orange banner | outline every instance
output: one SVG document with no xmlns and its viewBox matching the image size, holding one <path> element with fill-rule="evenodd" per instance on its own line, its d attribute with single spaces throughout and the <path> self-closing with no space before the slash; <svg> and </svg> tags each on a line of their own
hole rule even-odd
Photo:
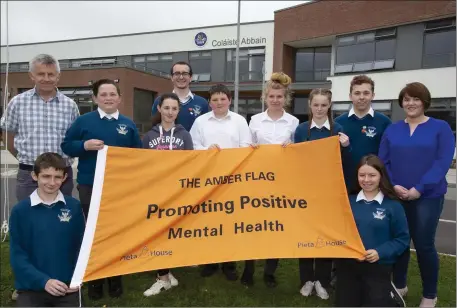
<svg viewBox="0 0 457 308">
<path fill-rule="evenodd" d="M 311 257 L 350 258 L 362 257 L 364 249 L 351 212 L 343 177 L 338 136 L 316 141 L 291 145 L 285 148 L 279 145 L 263 145 L 256 149 L 248 148 L 199 151 L 161 151 L 106 147 L 98 153 L 94 187 L 84 240 L 71 286 L 75 286 L 84 281 L 163 268 L 171 268 L 201 264 L 254 259 Z"/>
</svg>

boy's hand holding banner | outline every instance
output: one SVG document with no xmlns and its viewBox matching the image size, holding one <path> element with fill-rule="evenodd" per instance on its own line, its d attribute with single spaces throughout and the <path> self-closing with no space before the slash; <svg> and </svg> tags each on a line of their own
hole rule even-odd
<svg viewBox="0 0 457 308">
<path fill-rule="evenodd" d="M 326 257 L 331 258 L 361 258 L 365 252 L 351 212 L 343 177 L 338 136 L 311 142 L 291 145 L 285 148 L 279 145 L 265 145 L 255 149 L 249 148 L 201 151 L 153 151 L 149 150 L 106 147 L 98 153 L 95 181 L 85 235 L 71 287 L 78 286 L 83 281 L 150 270 L 229 261 L 274 258 Z"/>
</svg>

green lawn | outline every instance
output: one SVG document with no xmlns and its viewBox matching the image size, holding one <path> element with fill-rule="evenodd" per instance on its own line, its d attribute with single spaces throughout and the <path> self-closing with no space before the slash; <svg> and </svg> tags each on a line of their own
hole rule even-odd
<svg viewBox="0 0 457 308">
<path fill-rule="evenodd" d="M 117 307 L 138 306 L 142 307 L 161 306 L 171 307 L 176 306 L 210 306 L 214 307 L 221 306 L 257 307 L 262 306 L 294 306 L 323 307 L 332 306 L 334 300 L 323 301 L 314 296 L 305 298 L 299 294 L 298 260 L 282 260 L 277 271 L 277 278 L 279 285 L 274 289 L 268 289 L 264 284 L 261 276 L 263 272 L 262 268 L 263 262 L 257 262 L 256 283 L 253 288 L 246 288 L 238 282 L 227 282 L 221 272 L 210 278 L 200 278 L 198 268 L 184 268 L 173 270 L 174 275 L 180 282 L 179 286 L 154 297 L 145 298 L 142 294 L 152 283 L 154 278 L 153 273 L 144 273 L 124 276 L 124 296 L 120 299 L 111 299 L 105 294 L 105 298 L 97 302 L 89 302 L 86 295 L 85 306 L 105 307 Z M 456 307 L 456 258 L 441 256 L 441 271 L 439 285 L 439 307 Z M 11 295 L 13 288 L 13 282 L 11 269 L 9 265 L 9 248 L 8 243 L 1 243 L 1 306 L 15 306 L 11 299 Z M 408 306 L 418 306 L 421 298 L 421 283 L 414 253 L 409 274 L 409 293 L 406 299 Z M 238 263 L 238 271 L 242 270 L 243 263 Z"/>
</svg>

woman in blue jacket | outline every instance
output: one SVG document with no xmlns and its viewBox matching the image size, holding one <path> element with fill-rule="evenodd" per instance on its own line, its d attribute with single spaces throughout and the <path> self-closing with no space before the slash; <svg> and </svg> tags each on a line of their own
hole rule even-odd
<svg viewBox="0 0 457 308">
<path fill-rule="evenodd" d="M 366 251 L 365 255 L 361 260 L 349 259 L 338 259 L 337 264 L 338 278 L 336 284 L 336 307 L 396 307 L 398 302 L 404 303 L 397 291 L 391 284 L 391 277 L 393 265 L 397 259 L 408 247 L 410 239 L 406 217 L 403 207 L 397 199 L 382 161 L 375 154 L 363 157 L 357 169 L 356 193 L 348 196 L 357 228 Z"/>
<path fill-rule="evenodd" d="M 437 300 L 437 289 L 439 262 L 438 256 L 435 246 L 435 234 L 443 207 L 444 197 L 447 191 L 446 175 L 450 167 L 455 149 L 455 138 L 448 123 L 441 120 L 425 116 L 424 112 L 431 106 L 431 95 L 426 86 L 418 82 L 414 82 L 406 85 L 399 94 L 399 104 L 404 110 L 406 114 L 406 119 L 393 124 L 387 128 L 382 139 L 379 152 L 379 156 L 386 166 L 397 196 L 402 200 L 408 221 L 410 234 L 416 250 L 423 287 L 421 307 L 435 307 Z M 410 252 L 408 248 L 395 265 L 394 282 L 403 296 L 407 294 L 407 272 Z"/>
<path fill-rule="evenodd" d="M 318 88 L 311 91 L 309 98 L 309 121 L 300 124 L 295 131 L 294 138 L 295 143 L 311 141 L 329 137 L 339 135 L 340 143 L 344 153 L 349 149 L 349 139 L 344 133 L 341 125 L 332 121 L 331 107 L 332 93 L 329 89 L 322 89 Z M 300 292 L 303 296 L 307 297 L 312 294 L 314 288 L 317 296 L 325 300 L 329 298 L 327 290 L 330 284 L 332 265 L 332 259 L 327 259 L 299 258 L 299 268 L 301 284 L 302 287 Z"/>
</svg>

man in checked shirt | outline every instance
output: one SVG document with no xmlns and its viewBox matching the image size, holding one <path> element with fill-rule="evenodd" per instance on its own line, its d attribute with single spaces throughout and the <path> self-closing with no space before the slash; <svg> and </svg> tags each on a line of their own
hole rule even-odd
<svg viewBox="0 0 457 308">
<path fill-rule="evenodd" d="M 8 142 L 8 151 L 19 160 L 19 168 L 17 176 L 16 195 L 18 201 L 28 198 L 37 187 L 37 183 L 32 179 L 31 174 L 34 162 L 39 155 L 45 152 L 54 152 L 63 156 L 66 162 L 68 176 L 61 189 L 63 194 L 71 196 L 73 188 L 72 160 L 61 151 L 60 145 L 63 140 L 66 131 L 79 115 L 78 107 L 74 101 L 61 93 L 56 86 L 60 77 L 60 68 L 59 63 L 52 55 L 41 54 L 30 60 L 29 71 L 29 76 L 34 83 L 35 87 L 14 97 L 9 103 L 1 125 Z"/>
</svg>

